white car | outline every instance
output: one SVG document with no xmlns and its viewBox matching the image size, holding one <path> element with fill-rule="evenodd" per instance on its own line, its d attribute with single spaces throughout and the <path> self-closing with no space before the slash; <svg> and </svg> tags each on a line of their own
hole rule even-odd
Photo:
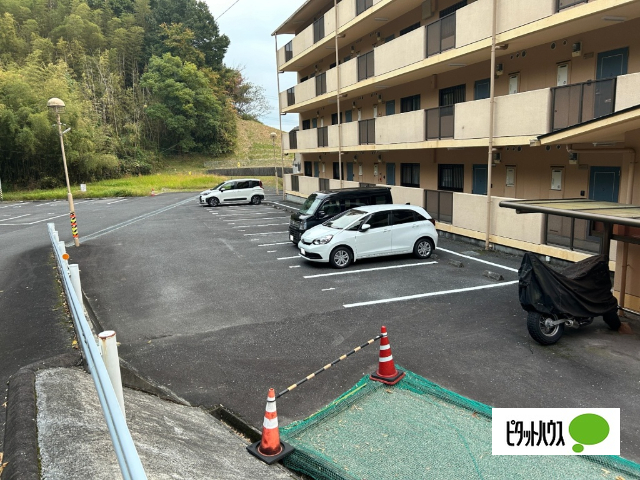
<svg viewBox="0 0 640 480">
<path fill-rule="evenodd" d="M 412 253 L 417 257 L 423 259 L 429 258 L 437 246 L 438 235 L 435 226 L 435 222 L 423 208 L 409 205 L 392 205 L 377 205 L 357 207 L 346 211 L 321 225 L 312 228 L 303 234 L 298 245 L 302 257 L 313 262 L 329 262 L 334 268 L 344 268 L 359 259 L 364 258 L 400 254 Z"/>
<path fill-rule="evenodd" d="M 264 198 L 264 191 L 261 180 L 257 179 L 234 179 L 222 183 L 212 189 L 201 192 L 199 198 L 200 204 L 207 204 L 212 207 L 222 204 L 245 203 L 250 203 L 256 205 L 260 204 Z"/>
</svg>

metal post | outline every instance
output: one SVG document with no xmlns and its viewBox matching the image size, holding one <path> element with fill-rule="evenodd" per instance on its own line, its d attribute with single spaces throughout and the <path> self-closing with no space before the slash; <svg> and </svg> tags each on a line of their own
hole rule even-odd
<svg viewBox="0 0 640 480">
<path fill-rule="evenodd" d="M 80 246 L 79 240 L 75 212 L 68 173 L 64 144 L 63 139 L 63 133 L 61 127 L 60 113 L 56 112 L 58 130 L 60 141 L 63 160 L 64 169 L 67 188 L 68 192 L 67 197 L 69 205 L 70 215 L 71 228 L 75 246 L 78 247 Z"/>
<path fill-rule="evenodd" d="M 80 305 L 82 305 L 84 311 L 82 292 L 80 279 L 79 268 L 79 264 L 69 264 L 69 273 L 72 285 L 77 298 Z"/>
<path fill-rule="evenodd" d="M 488 149 L 487 172 L 487 197 L 486 220 L 486 227 L 485 250 L 490 250 L 491 221 L 491 197 L 492 175 L 493 144 L 494 124 L 494 106 L 495 100 L 494 96 L 495 82 L 495 65 L 496 61 L 495 57 L 496 45 L 496 27 L 497 5 L 497 0 L 493 0 L 492 15 L 492 31 L 491 54 L 490 90 L 489 115 L 489 128 Z"/>
<path fill-rule="evenodd" d="M 123 415 L 126 421 L 125 409 L 123 395 L 120 369 L 117 346 L 116 335 L 116 331 L 104 331 L 99 334 L 101 354 L 114 390 Z"/>
<path fill-rule="evenodd" d="M 284 150 L 282 147 L 282 108 L 280 94 L 280 89 L 279 76 L 280 74 L 278 62 L 278 53 L 277 34 L 274 34 L 276 55 L 276 71 L 277 83 L 278 105 L 278 113 L 279 121 L 280 139 L 281 161 L 282 165 L 283 191 L 283 200 L 285 200 L 284 170 Z"/>
<path fill-rule="evenodd" d="M 344 188 L 344 181 L 342 173 L 342 135 L 341 128 L 340 87 L 340 68 L 339 59 L 338 30 L 339 26 L 338 23 L 337 0 L 334 0 L 335 36 L 334 34 L 336 73 L 337 82 L 336 97 L 337 102 L 338 148 L 339 172 L 340 188 Z"/>
</svg>

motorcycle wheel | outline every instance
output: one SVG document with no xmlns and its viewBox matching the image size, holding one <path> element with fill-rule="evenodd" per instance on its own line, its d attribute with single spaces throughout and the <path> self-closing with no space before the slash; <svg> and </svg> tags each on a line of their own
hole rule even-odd
<svg viewBox="0 0 640 480">
<path fill-rule="evenodd" d="M 542 345 L 551 345 L 557 342 L 563 334 L 564 330 L 564 324 L 562 323 L 550 327 L 545 324 L 546 317 L 536 312 L 529 312 L 527 319 L 527 326 L 529 333 L 533 339 Z"/>
</svg>

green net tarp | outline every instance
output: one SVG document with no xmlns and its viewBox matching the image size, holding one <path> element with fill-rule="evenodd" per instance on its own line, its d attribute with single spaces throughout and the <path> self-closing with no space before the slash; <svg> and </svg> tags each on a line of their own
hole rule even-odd
<svg viewBox="0 0 640 480">
<path fill-rule="evenodd" d="M 311 417 L 280 429 L 282 439 L 295 447 L 296 451 L 283 461 L 284 466 L 319 480 L 453 479 L 510 480 L 640 480 L 640 465 L 616 456 L 493 456 L 491 452 L 491 407 L 458 395 L 404 369 L 396 367 L 407 374 L 395 387 L 368 380 L 368 376 L 361 379 L 354 387 Z"/>
</svg>

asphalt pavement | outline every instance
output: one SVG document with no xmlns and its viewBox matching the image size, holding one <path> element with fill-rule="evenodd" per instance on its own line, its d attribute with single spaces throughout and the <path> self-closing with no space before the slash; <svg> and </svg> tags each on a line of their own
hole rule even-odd
<svg viewBox="0 0 640 480">
<path fill-rule="evenodd" d="M 286 205 L 296 206 L 271 194 L 263 206 L 209 208 L 198 205 L 193 194 L 166 194 L 148 198 L 92 201 L 77 209 L 82 247 L 69 249 L 72 263 L 79 263 L 88 307 L 94 312 L 100 328 L 117 330 L 121 356 L 148 385 L 166 388 L 192 405 L 210 409 L 222 404 L 248 424 L 260 429 L 268 387 L 284 388 L 377 334 L 381 325 L 388 326 L 395 362 L 457 393 L 496 407 L 619 407 L 622 411 L 622 455 L 640 462 L 640 407 L 636 400 L 640 391 L 636 378 L 640 360 L 637 335 L 624 336 L 608 331 L 601 320 L 580 331 L 568 331 L 557 345 L 542 348 L 528 337 L 514 282 L 520 258 L 495 252 L 484 253 L 467 243 L 441 239 L 433 264 L 414 265 L 416 260 L 405 257 L 356 262 L 345 275 L 327 276 L 333 270 L 303 261 L 287 238 Z M 71 351 L 68 324 L 54 320 L 63 313 L 51 310 L 59 301 L 45 223 L 24 224 L 0 228 L 0 239 L 10 242 L 13 262 L 0 261 L 0 285 L 13 285 L 10 296 L 0 292 L 0 312 L 14 339 L 0 335 L 0 375 L 10 375 L 31 362 Z M 320 378 L 309 382 L 278 400 L 280 424 L 307 417 L 351 387 L 362 376 L 377 368 L 377 350 L 371 347 L 353 356 Z M 60 233 L 68 229 L 68 217 L 52 218 Z M 503 282 L 483 275 L 487 269 L 503 272 Z M 26 306 L 17 306 L 11 301 L 21 292 Z M 39 318 L 38 334 L 34 333 L 32 317 Z M 34 305 L 41 315 L 27 314 Z M 640 332 L 640 323 L 632 319 L 633 328 Z M 14 312 L 7 321 L 4 312 Z"/>
</svg>

